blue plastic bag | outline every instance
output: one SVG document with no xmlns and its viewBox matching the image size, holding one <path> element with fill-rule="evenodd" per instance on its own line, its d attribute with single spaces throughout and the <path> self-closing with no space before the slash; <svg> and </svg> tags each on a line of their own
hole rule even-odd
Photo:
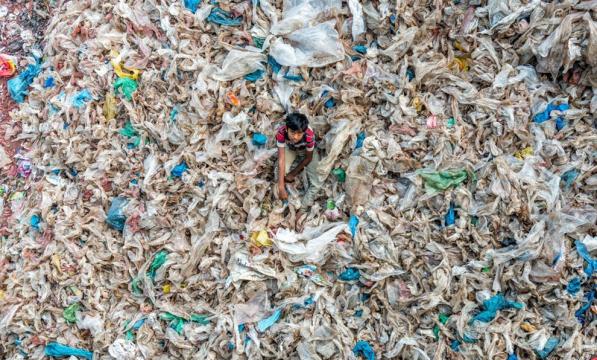
<svg viewBox="0 0 597 360">
<path fill-rule="evenodd" d="M 267 136 L 261 133 L 254 133 L 252 137 L 252 141 L 253 145 L 258 146 L 263 146 L 266 144 L 267 140 Z"/>
<path fill-rule="evenodd" d="M 174 177 L 180 178 L 188 169 L 188 167 L 185 161 L 182 161 L 182 162 L 175 166 L 171 171 L 171 176 Z"/>
<path fill-rule="evenodd" d="M 587 248 L 585 244 L 578 240 L 576 240 L 575 243 L 576 249 L 579 254 L 588 264 L 586 268 L 584 268 L 584 271 L 586 275 L 587 275 L 590 279 L 597 268 L 597 259 L 593 259 L 590 255 Z"/>
<path fill-rule="evenodd" d="M 276 74 L 279 73 L 282 67 L 282 65 L 277 62 L 273 57 L 268 55 L 268 65 L 272 68 L 272 72 Z"/>
<path fill-rule="evenodd" d="M 40 232 L 40 228 L 41 218 L 39 215 L 35 214 L 36 215 L 31 216 L 30 223 L 31 227 L 35 230 Z"/>
<path fill-rule="evenodd" d="M 244 76 L 244 79 L 248 81 L 255 82 L 260 79 L 263 78 L 264 74 L 264 71 L 260 69 L 257 70 Z"/>
<path fill-rule="evenodd" d="M 364 131 L 361 131 L 357 136 L 356 144 L 355 146 L 355 150 L 361 148 L 363 145 L 366 135 Z"/>
<path fill-rule="evenodd" d="M 447 213 L 445 216 L 445 226 L 447 227 L 455 224 L 455 212 L 454 203 L 451 202 Z"/>
<path fill-rule="evenodd" d="M 28 95 L 28 89 L 34 79 L 38 76 L 41 71 L 41 64 L 37 63 L 35 64 L 31 64 L 22 72 L 17 76 L 7 81 L 7 85 L 10 95 L 14 101 L 18 103 L 22 103 L 26 95 Z"/>
<path fill-rule="evenodd" d="M 516 309 L 520 309 L 524 306 L 521 303 L 507 300 L 505 298 L 502 294 L 498 294 L 483 302 L 484 311 L 481 312 L 472 319 L 475 320 L 487 323 L 492 321 L 496 317 L 499 310 L 514 308 Z"/>
<path fill-rule="evenodd" d="M 357 216 L 355 215 L 351 215 L 348 223 L 351 233 L 352 237 L 354 238 L 356 234 L 357 229 L 359 222 L 359 220 Z"/>
<path fill-rule="evenodd" d="M 50 88 L 55 86 L 55 80 L 54 78 L 50 76 L 44 82 L 43 88 Z"/>
<path fill-rule="evenodd" d="M 73 97 L 73 98 L 72 102 L 74 107 L 78 108 L 79 109 L 85 106 L 87 102 L 88 102 L 94 99 L 93 98 L 91 94 L 88 89 L 84 89 L 80 91 Z"/>
<path fill-rule="evenodd" d="M 569 105 L 565 103 L 557 105 L 550 103 L 543 112 L 538 113 L 533 117 L 533 121 L 540 124 L 549 120 L 551 116 L 551 112 L 556 110 L 562 112 L 570 109 Z M 559 130 L 565 126 L 565 122 L 563 118 L 559 117 L 558 119 L 560 122 L 559 126 L 560 126 Z M 556 121 L 556 127 L 558 127 L 558 123 Z"/>
<path fill-rule="evenodd" d="M 45 356 L 62 357 L 74 356 L 90 360 L 94 359 L 93 358 L 93 353 L 87 350 L 75 348 L 55 342 L 51 342 L 46 345 L 44 353 L 45 352 Z"/>
<path fill-rule="evenodd" d="M 240 26 L 242 23 L 242 17 L 237 18 L 233 18 L 229 12 L 225 11 L 220 8 L 214 8 L 211 12 L 207 19 L 209 21 L 213 23 L 225 26 Z"/>
<path fill-rule="evenodd" d="M 124 209 L 128 203 L 128 199 L 123 197 L 117 197 L 113 199 L 110 207 L 107 214 L 106 223 L 111 227 L 121 232 L 123 231 L 127 219 L 124 213 Z"/>
<path fill-rule="evenodd" d="M 575 315 L 578 320 L 581 324 L 585 324 L 587 322 L 587 318 L 586 314 L 595 299 L 597 291 L 597 285 L 594 285 L 592 290 L 591 291 L 587 293 L 585 302 L 575 313 Z"/>
<path fill-rule="evenodd" d="M 556 348 L 559 342 L 560 341 L 556 338 L 550 338 L 546 343 L 543 349 L 535 351 L 538 356 L 542 359 L 543 359 L 547 358 L 552 351 Z"/>
<path fill-rule="evenodd" d="M 576 277 L 569 281 L 566 289 L 568 293 L 574 296 L 580 290 L 581 284 L 580 278 Z"/>
<path fill-rule="evenodd" d="M 261 320 L 257 323 L 257 330 L 260 332 L 264 332 L 272 326 L 280 319 L 282 315 L 282 311 L 281 309 L 277 309 L 273 314 L 266 318 Z"/>
<path fill-rule="evenodd" d="M 353 267 L 349 267 L 351 268 L 348 268 L 338 276 L 338 279 L 344 281 L 351 281 L 358 280 L 360 277 L 360 273 L 358 269 Z"/>
<path fill-rule="evenodd" d="M 375 360 L 375 353 L 373 349 L 369 343 L 365 341 L 361 340 L 359 340 L 353 348 L 353 352 L 355 356 L 361 356 L 365 358 L 367 360 Z"/>
<path fill-rule="evenodd" d="M 194 14 L 195 14 L 201 2 L 201 0 L 183 0 L 184 6 L 190 11 Z"/>
<path fill-rule="evenodd" d="M 353 47 L 353 49 L 354 51 L 360 54 L 366 54 L 367 52 L 367 47 L 363 45 L 357 45 Z"/>
<path fill-rule="evenodd" d="M 507 360 L 518 360 L 518 356 L 517 358 L 516 354 L 512 353 L 513 354 L 509 354 Z"/>
<path fill-rule="evenodd" d="M 563 173 L 560 177 L 562 182 L 564 182 L 565 188 L 569 188 L 579 175 L 579 171 L 576 169 L 572 169 Z"/>
<path fill-rule="evenodd" d="M 457 340 L 455 339 L 451 341 L 450 347 L 453 351 L 457 352 L 461 349 L 460 348 L 461 343 Z"/>
</svg>

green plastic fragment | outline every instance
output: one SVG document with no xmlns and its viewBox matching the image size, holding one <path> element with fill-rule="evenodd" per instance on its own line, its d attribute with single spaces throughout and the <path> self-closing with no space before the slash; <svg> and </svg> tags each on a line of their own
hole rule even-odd
<svg viewBox="0 0 597 360">
<path fill-rule="evenodd" d="M 255 46 L 256 47 L 260 49 L 263 48 L 263 43 L 264 45 L 265 38 L 261 37 L 258 37 L 252 36 L 252 39 Z"/>
<path fill-rule="evenodd" d="M 210 323 L 211 322 L 207 319 L 208 315 L 200 314 L 192 314 L 191 317 L 191 321 L 197 323 L 202 324 L 200 325 L 205 325 Z"/>
<path fill-rule="evenodd" d="M 148 276 L 153 280 L 154 280 L 156 275 L 156 271 L 165 263 L 167 258 L 168 252 L 164 250 L 162 250 L 155 255 L 154 259 L 151 264 L 147 273 Z"/>
<path fill-rule="evenodd" d="M 449 318 L 449 315 L 442 313 L 440 313 L 438 317 L 439 320 L 441 324 L 445 325 L 447 322 Z M 436 339 L 437 340 L 439 339 L 439 335 L 440 329 L 438 325 L 435 325 L 433 329 L 433 332 Z"/>
<path fill-rule="evenodd" d="M 138 87 L 138 83 L 136 81 L 129 78 L 123 77 L 124 78 L 119 78 L 115 81 L 114 86 L 115 93 L 117 94 L 122 93 L 128 101 L 132 100 L 132 94 L 136 91 Z"/>
<path fill-rule="evenodd" d="M 132 282 L 132 288 L 134 293 L 137 294 L 142 294 L 142 290 L 139 287 L 139 280 L 138 278 L 134 278 Z"/>
<path fill-rule="evenodd" d="M 483 273 L 488 273 L 490 272 L 490 268 L 488 267 L 483 267 L 482 270 Z"/>
<path fill-rule="evenodd" d="M 447 120 L 447 127 L 449 128 L 453 127 L 456 123 L 455 119 L 452 117 Z"/>
<path fill-rule="evenodd" d="M 176 331 L 179 335 L 181 335 L 184 327 L 184 324 L 188 322 L 188 320 L 170 313 L 166 312 L 159 315 L 162 320 L 169 321 L 170 323 L 170 327 Z"/>
<path fill-rule="evenodd" d="M 440 192 L 450 188 L 451 187 L 455 187 L 468 179 L 468 174 L 466 170 L 463 169 L 459 170 L 449 170 L 436 172 L 424 170 L 417 171 L 417 174 L 422 177 L 425 185 L 425 188 L 428 194 L 432 194 Z"/>
<path fill-rule="evenodd" d="M 134 137 L 139 135 L 132 125 L 130 121 L 128 121 L 124 124 L 126 125 L 119 131 L 119 134 L 124 136 L 128 138 Z"/>
<path fill-rule="evenodd" d="M 328 210 L 332 210 L 336 208 L 336 206 L 334 200 L 329 199 L 326 206 Z"/>
<path fill-rule="evenodd" d="M 345 182 L 346 178 L 346 174 L 344 170 L 341 168 L 335 168 L 332 170 L 332 174 L 336 176 L 337 181 L 341 183 Z"/>
<path fill-rule="evenodd" d="M 76 313 L 79 309 L 80 307 L 79 303 L 73 303 L 64 309 L 63 314 L 64 319 L 69 323 L 75 323 L 76 321 Z"/>
</svg>

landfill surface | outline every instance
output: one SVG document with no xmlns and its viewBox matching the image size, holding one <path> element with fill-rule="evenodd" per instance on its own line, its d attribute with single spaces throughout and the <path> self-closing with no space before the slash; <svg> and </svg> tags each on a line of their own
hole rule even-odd
<svg viewBox="0 0 597 360">
<path fill-rule="evenodd" d="M 597 212 L 594 205 L 597 193 L 597 1 L 482 0 L 422 1 L 259 0 L 238 2 L 187 0 L 88 0 L 84 1 L 12 1 L 0 3 L 1 144 L 0 149 L 0 354 L 2 359 L 420 359 L 594 359 L 597 355 Z M 287 203 L 276 199 L 274 174 L 277 160 L 274 134 L 290 111 L 306 114 L 315 133 L 321 161 L 317 170 L 325 185 L 305 218 L 298 213 L 308 182 L 305 176 L 290 187 Z"/>
</svg>

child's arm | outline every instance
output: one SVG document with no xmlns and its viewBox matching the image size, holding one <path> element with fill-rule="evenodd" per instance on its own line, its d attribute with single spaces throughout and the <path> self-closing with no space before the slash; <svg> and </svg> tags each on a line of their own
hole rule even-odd
<svg viewBox="0 0 597 360">
<path fill-rule="evenodd" d="M 285 187 L 285 147 L 278 147 L 278 160 L 279 158 L 278 169 L 279 172 L 278 177 L 278 195 L 281 200 L 286 200 L 288 197 Z"/>
<path fill-rule="evenodd" d="M 293 181 L 296 176 L 312 161 L 313 157 L 313 151 L 307 151 L 305 155 L 305 158 L 292 170 L 286 175 L 286 179 L 290 182 Z"/>
</svg>

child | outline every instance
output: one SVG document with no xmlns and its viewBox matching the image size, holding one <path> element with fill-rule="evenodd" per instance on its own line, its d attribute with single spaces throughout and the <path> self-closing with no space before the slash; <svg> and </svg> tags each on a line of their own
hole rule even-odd
<svg viewBox="0 0 597 360">
<path fill-rule="evenodd" d="M 315 149 L 315 136 L 313 131 L 308 125 L 308 120 L 305 115 L 298 113 L 291 113 L 286 116 L 285 125 L 281 126 L 277 131 L 276 138 L 278 149 L 278 197 L 283 200 L 287 199 L 288 195 L 284 184 L 293 182 L 306 166 L 309 186 L 301 207 L 303 211 L 309 208 L 312 204 L 322 184 L 317 173 L 317 168 L 319 161 L 319 157 Z M 292 165 L 297 160 L 297 165 L 291 170 Z"/>
</svg>

